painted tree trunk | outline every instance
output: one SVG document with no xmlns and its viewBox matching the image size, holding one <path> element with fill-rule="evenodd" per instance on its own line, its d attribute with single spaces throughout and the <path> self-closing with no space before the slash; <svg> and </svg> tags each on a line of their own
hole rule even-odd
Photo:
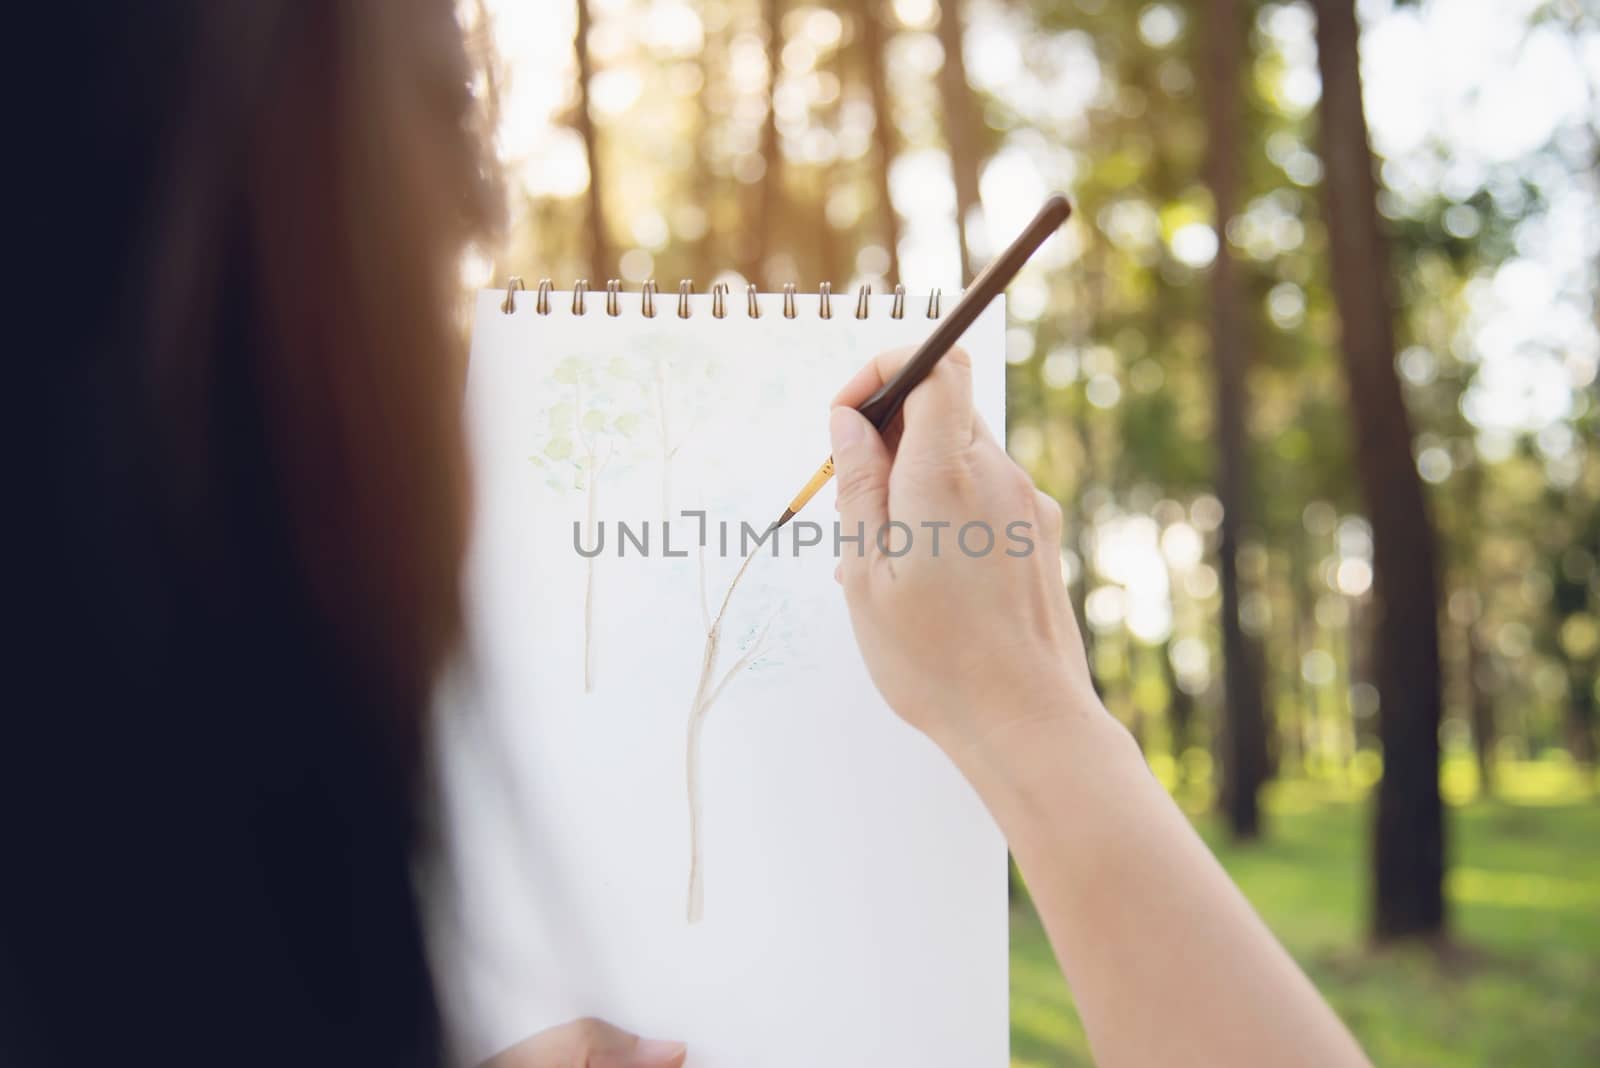
<svg viewBox="0 0 1600 1068">
<path fill-rule="evenodd" d="M 667 393 L 666 373 L 662 360 L 656 360 L 652 385 L 653 399 L 657 417 L 661 471 L 661 516 L 664 530 L 671 517 L 672 469 L 675 448 L 672 442 L 669 399 Z"/>
<path fill-rule="evenodd" d="M 707 708 L 706 704 L 720 633 L 720 619 L 708 634 L 701 676 L 689 714 L 686 754 L 686 781 L 689 809 L 689 854 L 690 858 L 686 914 L 687 923 L 694 924 L 700 922 L 704 911 L 704 887 L 702 831 L 702 799 L 700 765 L 701 755 L 701 736 Z"/>
<path fill-rule="evenodd" d="M 1443 883 L 1445 864 L 1444 815 L 1438 780 L 1441 694 L 1435 541 L 1418 472 L 1413 461 L 1410 422 L 1395 370 L 1394 320 L 1388 254 L 1377 211 L 1377 188 L 1362 97 L 1356 0 L 1317 0 L 1317 41 L 1322 90 L 1319 106 L 1328 240 L 1356 451 L 1356 468 L 1374 535 L 1374 674 L 1380 699 L 1378 730 L 1385 760 L 1375 817 L 1372 931 L 1377 940 L 1441 936 L 1446 928 Z"/>
<path fill-rule="evenodd" d="M 597 552 L 585 558 L 585 584 L 583 626 L 583 677 L 585 693 L 592 693 L 594 688 L 594 625 Z M 588 537 L 592 539 L 598 537 L 597 517 L 598 471 L 591 471 L 586 490 L 586 524 Z"/>
<path fill-rule="evenodd" d="M 703 651 L 701 672 L 689 711 L 686 747 L 686 780 L 689 826 L 689 870 L 686 907 L 686 918 L 689 925 L 699 923 L 704 916 L 704 864 L 701 758 L 701 738 L 706 717 L 732 679 L 750 665 L 762 650 L 767 630 L 765 626 L 732 666 L 718 680 L 716 670 L 724 620 L 734 592 L 760 549 L 759 545 L 745 560 L 727 589 L 716 616 L 708 627 Z"/>
</svg>

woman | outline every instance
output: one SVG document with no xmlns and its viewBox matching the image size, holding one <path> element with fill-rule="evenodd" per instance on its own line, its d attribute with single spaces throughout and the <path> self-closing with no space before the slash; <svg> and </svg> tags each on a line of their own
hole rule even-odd
<svg viewBox="0 0 1600 1068">
<path fill-rule="evenodd" d="M 49 337 L 12 383 L 13 407 L 28 416 L 12 593 L 27 631 L 12 663 L 21 683 L 0 758 L 0 797 L 7 865 L 0 883 L 0 1064 L 57 1065 L 132 1059 L 169 1063 L 437 1065 L 445 1055 L 408 871 L 425 840 L 423 726 L 433 679 L 457 640 L 467 477 L 459 418 L 460 342 L 452 318 L 461 248 L 494 227 L 496 194 L 467 87 L 469 72 L 450 0 L 174 2 L 77 10 L 30 4 L 15 37 L 49 66 L 32 81 L 59 104 L 35 140 L 34 187 L 17 198 L 25 262 L 45 284 L 18 305 Z M 1217 866 L 1093 693 L 1066 593 L 1047 553 L 946 569 L 933 559 L 846 559 L 840 576 L 862 651 L 888 703 L 946 750 L 1007 833 L 1101 1059 L 1110 1064 L 1362 1064 L 1360 1050 Z M 1032 519 L 1057 536 L 1061 517 L 973 416 L 967 367 L 957 353 L 912 395 L 893 451 L 853 410 L 900 358 L 884 356 L 841 392 L 831 423 L 845 520 Z M 670 1068 L 686 1061 L 683 1046 L 580 1020 L 497 1056 L 500 1068 Z M 93 284 L 70 285 L 89 262 Z"/>
</svg>

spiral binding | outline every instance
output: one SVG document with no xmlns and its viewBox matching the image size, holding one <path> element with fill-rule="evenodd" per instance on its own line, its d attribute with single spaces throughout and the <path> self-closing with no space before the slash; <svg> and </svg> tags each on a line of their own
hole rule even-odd
<svg viewBox="0 0 1600 1068">
<path fill-rule="evenodd" d="M 622 280 L 613 279 L 606 281 L 604 313 L 616 318 L 622 314 L 622 299 L 627 291 Z M 712 317 L 720 319 L 729 317 L 730 286 L 723 281 L 712 286 Z M 652 279 L 643 282 L 639 292 L 641 314 L 648 319 L 656 317 L 657 282 Z M 555 291 L 553 281 L 547 278 L 539 281 L 535 295 L 534 312 L 542 317 L 551 314 L 551 296 Z M 500 310 L 509 316 L 517 311 L 516 294 L 527 289 L 519 275 L 508 279 Z M 679 282 L 676 318 L 687 319 L 693 317 L 689 298 L 694 294 L 694 280 L 684 279 Z M 578 279 L 573 283 L 571 312 L 575 317 L 587 314 L 588 279 Z M 798 319 L 798 291 L 795 283 L 786 283 L 781 292 L 783 318 Z M 832 319 L 832 283 L 822 282 L 818 289 L 818 316 L 823 319 Z M 870 318 L 871 284 L 858 286 L 854 318 Z M 746 317 L 753 320 L 762 317 L 756 284 L 746 286 Z M 906 294 L 904 285 L 895 285 L 890 318 L 905 318 Z M 929 293 L 926 318 L 937 319 L 941 316 L 941 290 L 936 288 Z"/>
</svg>

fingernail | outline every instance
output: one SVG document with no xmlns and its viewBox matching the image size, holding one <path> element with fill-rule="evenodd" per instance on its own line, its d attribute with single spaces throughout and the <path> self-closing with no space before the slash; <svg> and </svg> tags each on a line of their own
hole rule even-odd
<svg viewBox="0 0 1600 1068">
<path fill-rule="evenodd" d="M 835 407 L 830 413 L 830 437 L 836 450 L 850 447 L 861 440 L 863 428 L 863 420 L 859 413 L 851 409 L 843 407 Z"/>
<path fill-rule="evenodd" d="M 627 1063 L 628 1068 L 678 1068 L 687 1052 L 685 1043 L 662 1040 L 641 1040 L 635 1047 Z"/>
</svg>

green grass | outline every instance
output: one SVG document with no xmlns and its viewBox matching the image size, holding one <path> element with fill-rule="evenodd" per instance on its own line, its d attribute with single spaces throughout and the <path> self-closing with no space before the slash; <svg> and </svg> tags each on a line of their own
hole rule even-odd
<svg viewBox="0 0 1600 1068">
<path fill-rule="evenodd" d="M 1269 789 L 1267 840 L 1256 845 L 1233 845 L 1206 814 L 1195 821 L 1240 886 L 1359 1038 L 1375 1062 L 1388 1068 L 1450 1068 L 1481 1065 L 1600 1066 L 1600 795 L 1568 764 L 1555 760 L 1506 765 L 1496 800 L 1476 800 L 1470 766 L 1452 760 L 1443 778 L 1449 809 L 1450 869 L 1447 887 L 1454 943 L 1461 948 L 1443 962 L 1423 947 L 1371 950 L 1365 938 L 1367 824 L 1371 812 L 1356 783 L 1291 781 Z M 1020 899 L 1012 915 L 1012 1043 L 1014 1068 L 1091 1064 L 1087 1040 L 1032 907 Z M 1180 792 L 1188 807 L 1198 800 Z"/>
</svg>

